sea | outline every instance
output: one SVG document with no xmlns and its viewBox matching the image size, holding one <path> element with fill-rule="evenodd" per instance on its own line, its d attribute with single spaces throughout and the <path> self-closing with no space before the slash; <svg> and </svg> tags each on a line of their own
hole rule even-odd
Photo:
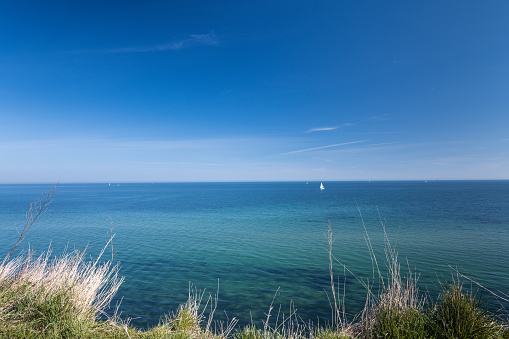
<svg viewBox="0 0 509 339">
<path fill-rule="evenodd" d="M 460 277 L 468 288 L 477 288 L 470 280 L 457 275 L 458 271 L 496 294 L 509 294 L 509 181 L 429 181 L 323 182 L 325 189 L 320 191 L 320 182 L 175 183 L 140 183 L 58 184 L 47 211 L 27 233 L 16 252 L 31 250 L 39 254 L 51 249 L 54 256 L 75 249 L 86 250 L 88 259 L 95 260 L 114 233 L 113 243 L 106 248 L 103 259 L 121 263 L 120 274 L 126 278 L 111 305 L 110 314 L 117 308 L 123 319 L 130 319 L 131 325 L 141 328 L 156 326 L 164 317 L 177 311 L 179 305 L 186 302 L 190 290 L 202 292 L 204 305 L 209 295 L 217 298 L 214 320 L 225 321 L 238 318 L 240 327 L 252 323 L 261 324 L 270 313 L 271 319 L 295 313 L 302 321 L 324 324 L 331 319 L 331 281 L 327 233 L 330 224 L 332 232 L 333 275 L 338 297 L 344 304 L 347 314 L 355 314 L 363 308 L 367 293 L 361 282 L 370 282 L 376 291 L 379 269 L 382 276 L 387 274 L 385 250 L 390 246 L 397 252 L 402 275 L 416 277 L 419 290 L 430 298 L 435 298 L 442 285 Z M 0 259 L 15 245 L 31 203 L 50 189 L 50 185 L 36 184 L 0 184 Z M 508 310 L 508 303 L 494 298 L 486 289 L 482 294 L 485 299 Z"/>
</svg>

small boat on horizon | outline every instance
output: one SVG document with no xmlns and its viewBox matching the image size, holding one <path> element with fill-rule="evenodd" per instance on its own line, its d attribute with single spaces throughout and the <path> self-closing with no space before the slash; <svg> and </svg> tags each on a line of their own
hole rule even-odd
<svg viewBox="0 0 509 339">
<path fill-rule="evenodd" d="M 323 183 L 321 183 L 320 186 L 320 190 L 324 190 L 325 189 L 323 185 Z"/>
</svg>

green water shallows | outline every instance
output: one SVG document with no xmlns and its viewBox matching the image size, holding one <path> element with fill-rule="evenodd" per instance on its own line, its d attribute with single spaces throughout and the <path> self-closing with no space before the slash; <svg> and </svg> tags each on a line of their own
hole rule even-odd
<svg viewBox="0 0 509 339">
<path fill-rule="evenodd" d="M 137 326 L 155 325 L 165 313 L 173 311 L 187 299 L 189 282 L 199 289 L 215 292 L 219 283 L 219 300 L 216 319 L 237 316 L 243 324 L 264 319 L 274 295 L 279 288 L 275 303 L 287 312 L 292 301 L 299 315 L 305 320 L 330 319 L 330 308 L 325 291 L 330 290 L 326 233 L 329 219 L 335 235 L 334 255 L 360 278 L 372 278 L 371 262 L 365 241 L 360 211 L 379 261 L 384 258 L 381 219 L 385 222 L 388 235 L 397 247 L 401 261 L 420 274 L 419 287 L 434 292 L 438 277 L 449 278 L 453 272 L 447 265 L 457 267 L 492 289 L 509 293 L 509 181 L 415 181 L 410 182 L 324 182 L 325 190 L 321 191 L 317 182 L 244 183 L 99 184 L 63 184 L 58 186 L 50 212 L 31 230 L 21 247 L 42 252 L 51 244 L 55 254 L 70 249 L 88 247 L 88 254 L 96 257 L 108 239 L 112 221 L 116 235 L 114 242 L 115 260 L 121 261 L 121 272 L 126 278 L 117 296 L 123 316 L 133 318 L 132 323 Z M 25 213 L 31 201 L 48 189 L 48 185 L 0 185 L 0 253 L 3 257 L 17 237 L 15 226 L 23 226 Z M 362 308 L 366 293 L 350 274 L 344 275 L 341 267 L 336 265 L 336 275 L 346 283 L 346 311 L 357 312 Z"/>
</svg>

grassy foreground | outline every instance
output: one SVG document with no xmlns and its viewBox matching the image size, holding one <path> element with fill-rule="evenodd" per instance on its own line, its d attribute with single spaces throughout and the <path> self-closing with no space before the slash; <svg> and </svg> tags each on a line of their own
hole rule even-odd
<svg viewBox="0 0 509 339">
<path fill-rule="evenodd" d="M 0 264 L 0 338 L 224 338 L 247 339 L 288 339 L 393 338 L 509 338 L 508 322 L 503 312 L 492 313 L 478 292 L 465 288 L 458 273 L 449 283 L 442 284 L 442 291 L 437 299 L 433 300 L 418 290 L 415 275 L 401 277 L 397 254 L 386 237 L 385 241 L 386 255 L 385 261 L 386 273 L 381 274 L 368 237 L 368 248 L 373 259 L 377 285 L 358 279 L 368 291 L 364 310 L 355 316 L 348 316 L 344 308 L 345 294 L 334 280 L 333 265 L 339 263 L 332 255 L 333 234 L 330 225 L 328 234 L 331 289 L 328 297 L 332 316 L 327 324 L 319 326 L 304 322 L 294 313 L 272 317 L 272 304 L 262 326 L 236 327 L 237 319 L 232 319 L 227 323 L 216 322 L 213 318 L 218 296 L 205 298 L 204 293 L 191 288 L 187 302 L 170 314 L 164 315 L 159 325 L 147 330 L 140 330 L 129 326 L 129 320 L 120 318 L 114 310 L 111 315 L 105 312 L 124 279 L 118 275 L 120 267 L 107 260 L 101 260 L 104 250 L 95 261 L 85 261 L 85 251 L 76 251 L 53 257 L 50 251 L 37 257 L 30 253 L 12 257 L 14 250 L 29 229 L 51 201 L 51 192 L 34 203 L 27 214 L 27 221 L 18 241 Z"/>
</svg>

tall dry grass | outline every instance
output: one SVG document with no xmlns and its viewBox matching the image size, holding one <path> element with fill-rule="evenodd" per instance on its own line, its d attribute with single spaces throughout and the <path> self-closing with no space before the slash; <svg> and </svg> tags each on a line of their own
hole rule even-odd
<svg viewBox="0 0 509 339">
<path fill-rule="evenodd" d="M 398 253 L 396 249 L 391 243 L 386 232 L 385 224 L 380 217 L 384 238 L 385 270 L 379 267 L 372 245 L 366 232 L 367 245 L 378 276 L 378 285 L 374 294 L 373 288 L 377 285 L 367 285 L 368 291 L 365 307 L 361 314 L 359 336 L 369 338 L 382 336 L 418 338 L 423 336 L 425 320 L 421 317 L 423 313 L 425 302 L 425 295 L 420 294 L 417 285 L 418 276 L 409 269 L 406 276 L 401 275 L 401 265 L 398 259 Z M 364 221 L 361 214 L 361 219 L 365 229 Z"/>
<path fill-rule="evenodd" d="M 420 338 L 419 334 L 414 331 L 416 327 L 420 328 L 425 325 L 422 316 L 426 300 L 425 295 L 420 294 L 417 285 L 418 276 L 409 270 L 407 276 L 402 276 L 397 250 L 391 243 L 386 231 L 385 223 L 380 216 L 384 240 L 385 268 L 381 266 L 373 248 L 360 208 L 358 210 L 365 233 L 365 240 L 372 264 L 372 274 L 370 279 L 363 279 L 354 273 L 332 254 L 332 247 L 334 239 L 330 221 L 327 236 L 328 242 L 329 264 L 332 296 L 329 300 L 332 311 L 332 328 L 341 335 L 358 338 L 399 337 Z M 343 272 L 349 272 L 366 290 L 365 306 L 361 312 L 349 318 L 345 308 L 346 285 L 343 281 L 342 291 L 340 282 L 334 282 L 334 262 L 343 267 Z M 394 329 L 398 333 L 391 333 Z"/>
<path fill-rule="evenodd" d="M 113 239 L 113 235 L 96 259 L 92 261 L 85 259 L 86 250 L 80 251 L 65 252 L 59 256 L 52 256 L 51 249 L 37 256 L 32 252 L 23 252 L 13 257 L 16 248 L 22 241 L 26 233 L 47 210 L 55 190 L 53 187 L 47 195 L 43 195 L 29 206 L 25 227 L 21 230 L 19 238 L 0 264 L 0 318 L 4 331 L 29 324 L 23 331 L 27 330 L 34 335 L 47 333 L 48 328 L 59 333 L 67 331 L 74 333 L 70 328 L 83 327 L 85 323 L 91 324 L 104 314 L 124 279 L 119 276 L 119 265 L 101 259 L 107 247 Z"/>
<path fill-rule="evenodd" d="M 101 255 L 93 263 L 85 260 L 85 251 L 74 251 L 70 253 L 65 253 L 57 257 L 51 257 L 51 249 L 37 257 L 30 253 L 20 255 L 2 265 L 0 271 L 0 298 L 14 291 L 23 291 L 23 294 L 32 294 L 39 297 L 41 302 L 46 298 L 50 298 L 59 293 L 65 291 L 73 305 L 77 317 L 96 317 L 104 313 L 125 278 L 118 276 L 119 264 L 113 265 L 110 261 L 100 262 Z M 0 306 L 0 314 L 10 308 L 10 304 Z"/>
</svg>

